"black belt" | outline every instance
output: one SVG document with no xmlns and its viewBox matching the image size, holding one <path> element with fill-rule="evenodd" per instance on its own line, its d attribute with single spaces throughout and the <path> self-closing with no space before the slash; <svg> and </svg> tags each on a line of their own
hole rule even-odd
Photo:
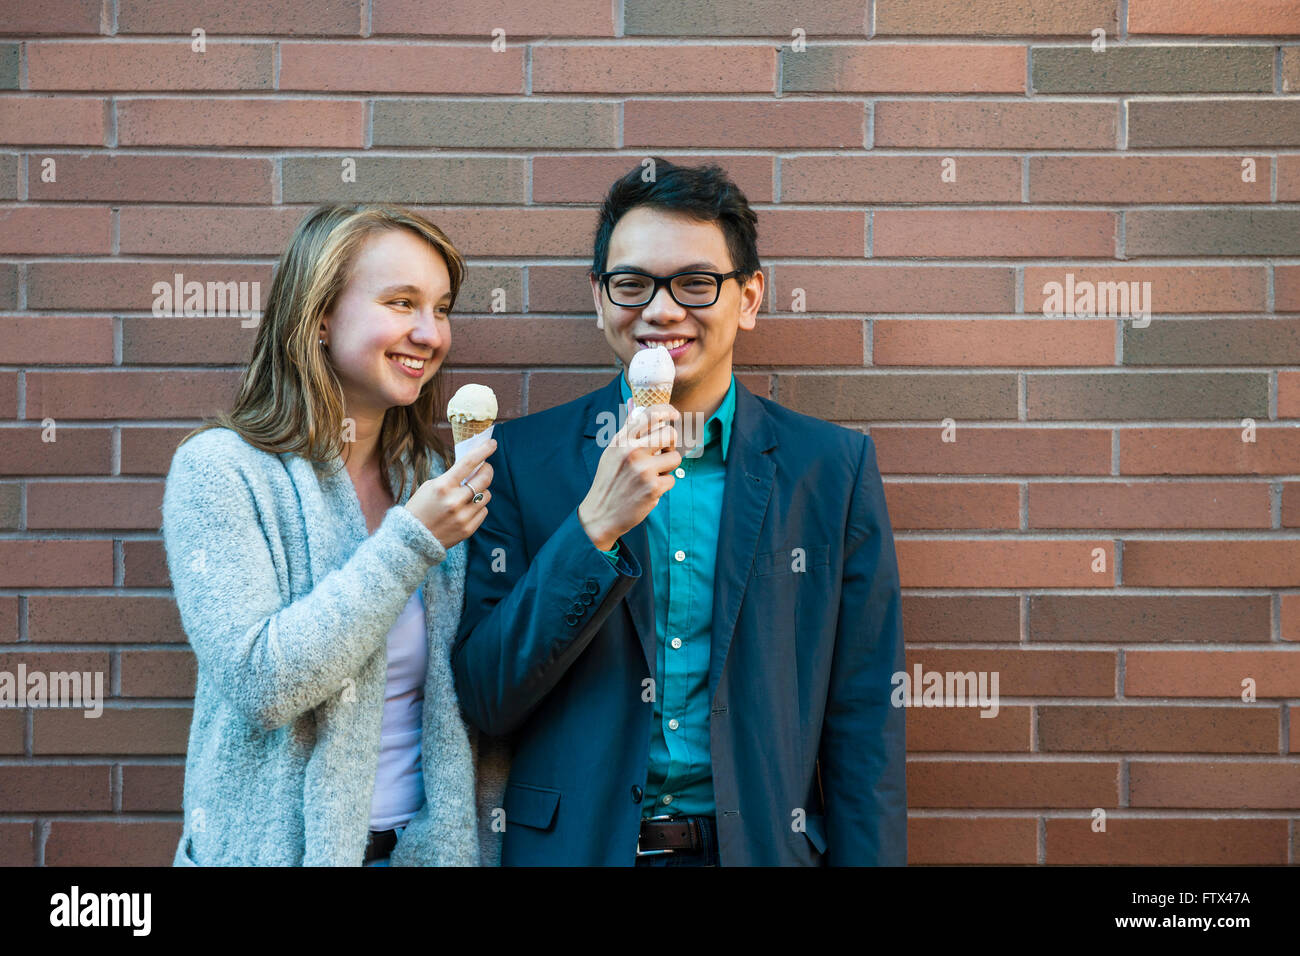
<svg viewBox="0 0 1300 956">
<path fill-rule="evenodd" d="M 642 818 L 637 848 L 637 856 L 671 852 L 698 852 L 705 849 L 706 844 L 698 816 L 665 816 Z"/>
<path fill-rule="evenodd" d="M 364 857 L 363 865 L 390 855 L 397 842 L 398 835 L 396 828 L 380 831 L 369 831 Z"/>
</svg>

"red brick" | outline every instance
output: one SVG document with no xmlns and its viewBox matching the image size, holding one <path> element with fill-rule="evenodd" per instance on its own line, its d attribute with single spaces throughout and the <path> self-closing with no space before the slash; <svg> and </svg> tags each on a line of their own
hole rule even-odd
<svg viewBox="0 0 1300 956">
<path fill-rule="evenodd" d="M 131 596 L 32 595 L 28 597 L 28 637 L 35 643 L 184 643 L 186 639 L 175 602 L 171 597 Z"/>
<path fill-rule="evenodd" d="M 907 763 L 907 791 L 909 808 L 1084 808 L 1116 806 L 1119 801 L 1119 761 L 1014 760 L 999 758 L 994 760 L 912 760 Z"/>
<path fill-rule="evenodd" d="M 107 32 L 102 21 L 104 13 L 102 0 L 43 0 L 39 3 L 7 4 L 0 10 L 0 35 L 67 34 L 87 34 L 92 35 Z"/>
<path fill-rule="evenodd" d="M 1122 705 L 1044 705 L 1037 708 L 1038 747 L 1042 752 L 1195 753 L 1277 753 L 1281 711 L 1275 707 L 1242 706 L 1234 707 L 1163 706 L 1127 703 Z M 1125 658 L 1129 660 L 1142 652 L 1128 651 Z"/>
<path fill-rule="evenodd" d="M 461 250 L 476 256 L 573 256 L 590 257 L 595 216 L 587 209 L 501 208 L 475 209 L 421 206 L 417 208 L 448 234 Z"/>
<path fill-rule="evenodd" d="M 1038 258 L 1061 257 L 1115 257 L 1118 220 L 1114 213 L 1056 210 L 976 211 L 972 210 L 878 210 L 872 216 L 872 254 L 876 257 L 1023 257 Z"/>
<path fill-rule="evenodd" d="M 965 267 L 864 264 L 860 265 L 778 265 L 773 270 L 773 301 L 777 312 L 790 312 L 793 302 L 793 289 L 805 290 L 805 308 L 809 311 L 859 311 L 869 302 L 872 312 L 953 313 L 990 313 L 1007 312 L 1014 308 L 1014 275 L 1009 267 Z"/>
<path fill-rule="evenodd" d="M 30 529 L 139 529 L 156 531 L 160 529 L 163 483 L 156 481 L 113 480 L 108 482 L 46 481 L 28 482 L 27 524 Z"/>
<path fill-rule="evenodd" d="M 280 44 L 279 90 L 316 90 L 355 93 L 359 92 L 472 93 L 520 94 L 524 93 L 524 52 L 521 46 L 508 47 L 498 54 L 486 43 L 476 47 L 424 44 L 325 43 L 289 42 Z"/>
<path fill-rule="evenodd" d="M 919 595 L 909 592 L 902 595 L 902 605 L 905 641 L 909 647 L 922 643 L 980 642 L 1019 642 L 1020 598 L 1012 596 L 979 596 L 964 594 L 955 596 Z"/>
<path fill-rule="evenodd" d="M 186 752 L 191 711 L 188 707 L 144 707 L 124 708 L 106 707 L 98 718 L 86 719 L 81 712 L 55 709 L 33 711 L 33 753 L 37 755 L 62 754 L 182 754 Z"/>
<path fill-rule="evenodd" d="M 28 309 L 105 311 L 121 309 L 150 313 L 159 297 L 153 290 L 155 284 L 161 282 L 174 286 L 176 273 L 182 274 L 184 282 L 218 283 L 243 282 L 251 283 L 259 281 L 261 304 L 265 304 L 270 290 L 272 274 L 270 266 L 205 261 L 143 262 L 115 260 L 96 262 L 34 262 L 27 269 Z M 172 302 L 173 309 L 179 313 L 185 304 Z M 227 301 L 227 311 L 234 312 Z"/>
<path fill-rule="evenodd" d="M 197 665 L 194 653 L 190 649 L 173 650 L 121 651 L 121 697 L 172 698 L 192 698 L 195 691 Z"/>
<path fill-rule="evenodd" d="M 158 765 L 124 764 L 122 768 L 122 810 L 126 812 L 181 812 L 183 808 L 183 787 L 184 765 Z"/>
<path fill-rule="evenodd" d="M 1037 820 L 1033 818 L 996 818 L 983 816 L 951 818 L 908 814 L 908 865 L 953 865 L 975 863 L 986 865 L 1034 865 L 1037 861 Z"/>
<path fill-rule="evenodd" d="M 288 8 L 269 5 L 253 0 L 235 0 L 214 6 L 204 0 L 118 0 L 117 28 L 119 33 L 175 34 L 188 35 L 196 25 L 202 25 L 209 35 L 301 34 L 359 36 L 362 28 L 364 0 L 300 0 Z"/>
<path fill-rule="evenodd" d="M 1271 528 L 1270 488 L 1264 483 L 1216 482 L 1139 482 L 1031 483 L 1028 491 L 1029 527 L 1034 528 L 1158 528 Z"/>
<path fill-rule="evenodd" d="M 568 372 L 541 370 L 528 374 L 528 414 L 535 413 L 577 398 L 605 385 L 614 377 L 612 371 Z"/>
<path fill-rule="evenodd" d="M 25 205 L 0 209 L 0 254 L 54 255 L 67 254 L 108 255 L 112 250 L 111 211 L 106 207 Z"/>
<path fill-rule="evenodd" d="M 905 668 L 913 678 L 916 666 L 921 664 L 922 672 L 998 673 L 998 694 L 1002 697 L 1054 697 L 1066 695 L 1083 698 L 1111 698 L 1116 693 L 1116 655 L 1113 651 L 1037 649 L 912 649 L 907 651 Z"/>
<path fill-rule="evenodd" d="M 126 540 L 122 544 L 124 570 L 123 588 L 170 588 L 172 584 L 167 567 L 165 550 L 161 540 Z"/>
<path fill-rule="evenodd" d="M 27 87 L 32 90 L 209 90 L 272 89 L 274 77 L 274 52 L 272 43 L 208 42 L 204 53 L 193 52 L 188 28 L 183 39 L 161 42 L 81 42 L 43 41 L 27 44 Z M 198 22 L 209 23 L 206 15 Z"/>
<path fill-rule="evenodd" d="M 92 200 L 126 202 L 246 203 L 260 205 L 259 213 L 266 215 L 265 205 L 271 202 L 272 161 L 261 158 L 200 156 L 72 154 L 54 154 L 56 182 L 42 182 L 41 157 L 33 156 L 28 162 L 28 195 L 31 200 Z"/>
<path fill-rule="evenodd" d="M 936 475 L 988 474 L 1003 475 L 1106 475 L 1110 474 L 1111 438 L 1108 429 L 989 427 L 963 423 L 954 430 L 955 441 L 943 441 L 944 429 L 938 423 L 922 428 L 873 426 L 871 433 L 882 473 Z"/>
<path fill-rule="evenodd" d="M 1230 540 L 1174 541 L 1129 540 L 1124 545 L 1124 584 L 1132 586 L 1177 587 L 1300 587 L 1300 540 L 1264 540 L 1252 541 Z"/>
<path fill-rule="evenodd" d="M 872 361 L 875 366 L 1080 366 L 1113 365 L 1115 360 L 1115 326 L 1113 321 L 1102 319 L 1034 319 L 1025 320 L 1007 319 L 876 319 L 872 324 Z"/>
<path fill-rule="evenodd" d="M 112 811 L 112 802 L 110 787 L 111 768 L 106 765 L 89 765 L 59 766 L 55 765 L 17 766 L 0 766 L 0 792 L 5 793 L 5 812 L 10 813 L 38 813 L 84 811 Z"/>
<path fill-rule="evenodd" d="M 783 209 L 758 209 L 758 252 L 761 258 L 774 257 L 839 257 L 860 258 L 865 254 L 866 214 L 862 211 Z"/>
<path fill-rule="evenodd" d="M 822 147 L 863 148 L 866 123 L 866 109 L 861 101 L 787 100 L 782 101 L 712 100 L 629 100 L 624 103 L 623 143 L 627 147 L 784 147 L 794 142 L 804 149 Z"/>
<path fill-rule="evenodd" d="M 258 255 L 279 256 L 287 246 L 294 229 L 308 212 L 307 208 L 290 206 L 278 207 L 254 206 L 243 207 L 127 205 L 121 208 L 119 215 L 119 234 L 120 252 L 125 255 Z"/>
<path fill-rule="evenodd" d="M 451 0 L 431 6 L 421 0 L 372 0 L 371 31 L 374 35 L 393 34 L 408 36 L 469 36 L 489 40 L 494 29 L 504 29 L 507 49 L 520 37 L 582 36 L 610 37 L 614 35 L 614 16 L 612 6 L 605 0 L 554 0 L 543 6 L 531 8 L 504 0 Z"/>
<path fill-rule="evenodd" d="M 122 319 L 122 365 L 146 364 L 245 364 L 251 354 L 257 331 L 256 327 L 244 327 L 242 320 L 235 318 L 212 318 L 202 319 L 170 318 L 156 319 L 128 317 Z"/>
<path fill-rule="evenodd" d="M 113 587 L 113 542 L 106 540 L 87 541 L 61 540 L 54 541 L 2 540 L 0 544 L 0 587 L 14 588 L 83 587 Z"/>
<path fill-rule="evenodd" d="M 641 169 L 644 157 L 630 156 L 550 154 L 533 156 L 532 161 L 533 202 L 543 203 L 599 203 L 613 182 L 633 169 Z M 721 165 L 751 203 L 773 201 L 773 159 L 768 156 L 724 155 L 695 155 L 685 156 L 668 153 L 662 157 L 680 165 Z"/>
<path fill-rule="evenodd" d="M 989 483 L 887 482 L 884 486 L 892 529 L 1017 529 L 1019 525 L 1019 486 L 1011 483 Z"/>
<path fill-rule="evenodd" d="M 1129 806 L 1136 807 L 1251 809 L 1294 809 L 1296 792 L 1300 792 L 1300 763 L 1259 760 L 1236 760 L 1221 763 L 1152 761 L 1136 760 L 1129 764 Z"/>
<path fill-rule="evenodd" d="M 1106 103 L 1066 103 L 1054 101 L 1022 101 L 990 102 L 902 100 L 877 102 L 874 124 L 874 147 L 918 147 L 948 149 L 973 148 L 1000 149 L 1114 149 L 1118 144 L 1119 115 L 1116 106 Z"/>
<path fill-rule="evenodd" d="M 26 718 L 25 711 L 9 708 L 0 709 L 0 754 L 24 755 L 25 751 L 24 739 Z M 0 852 L 0 865 L 3 865 L 3 856 Z"/>
<path fill-rule="evenodd" d="M 18 635 L 18 596 L 0 597 L 0 643 L 11 643 L 17 641 Z"/>
<path fill-rule="evenodd" d="M 1176 819 L 1131 817 L 1126 811 L 1108 813 L 1104 832 L 1094 831 L 1091 817 L 1080 819 L 1049 817 L 1046 821 L 1046 864 L 1051 865 L 1227 866 L 1234 865 L 1281 865 L 1287 862 L 1286 846 L 1288 822 L 1283 819 L 1201 819 L 1180 817 Z"/>
<path fill-rule="evenodd" d="M 1288 641 L 1300 641 L 1300 595 L 1290 594 L 1282 594 L 1281 599 L 1281 639 Z"/>
<path fill-rule="evenodd" d="M 0 317 L 0 340 L 4 340 L 6 361 L 24 365 L 87 364 L 113 364 L 113 320 L 109 317 Z"/>
<path fill-rule="evenodd" d="M 913 92 L 950 93 L 999 92 L 1021 93 L 1026 90 L 1026 48 L 1021 45 L 945 45 L 871 44 L 863 46 L 837 46 L 815 45 L 804 51 L 783 50 L 783 91 L 788 92 Z"/>
<path fill-rule="evenodd" d="M 892 156 L 797 156 L 781 160 L 781 198 L 782 202 L 931 203 L 1021 202 L 1022 162 L 1016 157 L 992 156 Z M 955 181 L 943 182 L 945 158 L 954 159 Z"/>
<path fill-rule="evenodd" d="M 1242 156 L 1188 156 L 1175 154 L 1156 156 L 1029 156 L 1029 197 L 1031 202 L 1072 202 L 1112 204 L 1124 203 L 1241 203 L 1270 201 L 1271 159 L 1265 156 L 1255 157 L 1255 182 L 1243 182 Z"/>
<path fill-rule="evenodd" d="M 1242 442 L 1244 429 L 1237 427 L 1223 428 L 1126 428 L 1120 430 L 1120 474 L 1210 475 L 1215 474 L 1291 474 L 1300 471 L 1300 437 L 1292 428 L 1278 427 L 1257 428 L 1254 442 Z"/>
<path fill-rule="evenodd" d="M 1128 29 L 1131 34 L 1206 35 L 1291 35 L 1300 33 L 1300 9 L 1286 0 L 1243 0 L 1227 5 L 1211 0 L 1129 0 Z"/>
<path fill-rule="evenodd" d="M 982 588 L 997 587 L 1017 588 L 1028 587 L 1111 587 L 1116 584 L 1114 542 L 1106 539 L 1053 541 L 1048 539 L 1010 540 L 1002 539 L 966 540 L 936 540 L 903 538 L 895 542 L 902 587 Z M 1105 551 L 1105 571 L 1092 571 L 1094 549 Z"/>
<path fill-rule="evenodd" d="M 0 429 L 0 461 L 5 462 L 3 469 L 5 473 L 19 475 L 42 475 L 107 474 L 111 468 L 112 437 L 109 429 L 69 426 L 56 422 L 52 433 L 42 426 L 21 427 Z M 53 441 L 42 440 L 47 434 Z"/>
<path fill-rule="evenodd" d="M 1001 705 L 995 717 L 983 716 L 979 707 L 935 707 L 911 706 L 906 709 L 906 728 L 908 753 L 937 752 L 1030 752 L 1032 739 L 1032 707 Z"/>
<path fill-rule="evenodd" d="M 532 52 L 532 90 L 537 93 L 618 93 L 636 96 L 655 93 L 680 93 L 775 92 L 776 52 L 771 46 L 738 46 L 695 43 L 650 46 L 620 41 L 617 46 L 534 46 Z"/>
<path fill-rule="evenodd" d="M 1129 697 L 1178 697 L 1223 698 L 1241 701 L 1244 691 L 1243 680 L 1253 678 L 1255 696 L 1259 699 L 1300 696 L 1300 650 L 1244 650 L 1222 651 L 1197 649 L 1189 651 L 1175 650 L 1127 651 L 1125 657 L 1125 695 Z M 1269 752 L 1277 752 L 1277 739 L 1274 733 Z"/>
<path fill-rule="evenodd" d="M 34 836 L 35 824 L 27 822 L 14 823 L 0 822 L 0 867 L 35 866 Z"/>
<path fill-rule="evenodd" d="M 1300 266 L 1274 266 L 1275 282 L 1275 312 L 1300 312 Z"/>
<path fill-rule="evenodd" d="M 182 438 L 192 430 L 187 427 L 150 426 L 135 427 L 124 426 L 120 428 L 121 436 L 121 463 L 120 474 L 125 475 L 141 474 L 156 475 L 165 475 L 170 467 L 172 457 Z"/>
<path fill-rule="evenodd" d="M 1295 202 L 1300 201 L 1300 156 L 1289 155 L 1277 157 L 1277 198 L 1279 202 Z M 1261 161 L 1257 167 L 1257 171 L 1262 171 L 1264 167 Z M 1297 62 L 1300 62 L 1300 56 L 1296 56 Z M 1300 48 L 1296 48 L 1299 53 Z"/>
<path fill-rule="evenodd" d="M 44 861 L 47 866 L 95 866 L 114 867 L 137 866 L 162 867 L 171 865 L 182 830 L 180 821 L 88 821 L 56 819 L 49 822 L 49 832 L 44 845 Z"/>
<path fill-rule="evenodd" d="M 187 97 L 162 99 L 124 98 L 117 101 L 118 142 L 123 146 L 208 146 L 343 147 L 363 147 L 365 111 L 361 100 L 330 100 L 281 98 L 229 99 Z"/>
<path fill-rule="evenodd" d="M 27 418 L 32 419 L 54 418 L 93 419 L 136 418 L 202 418 L 230 408 L 236 395 L 240 373 L 236 371 L 212 370 L 175 370 L 166 372 L 98 371 L 28 372 L 27 377 Z"/>
<path fill-rule="evenodd" d="M 105 145 L 106 127 L 106 105 L 104 100 L 90 97 L 60 96 L 11 96 L 0 97 L 0 129 L 4 129 L 4 141 L 10 145 Z"/>
<path fill-rule="evenodd" d="M 1111 266 L 1072 265 L 1070 266 L 1026 267 L 1024 271 L 1024 307 L 1026 312 L 1042 312 L 1046 299 L 1045 284 L 1051 282 L 1065 284 L 1067 273 L 1073 274 L 1075 290 L 1084 282 L 1151 282 L 1149 304 L 1154 315 L 1181 312 L 1246 312 L 1263 311 L 1265 307 L 1266 275 L 1262 266 Z"/>
</svg>

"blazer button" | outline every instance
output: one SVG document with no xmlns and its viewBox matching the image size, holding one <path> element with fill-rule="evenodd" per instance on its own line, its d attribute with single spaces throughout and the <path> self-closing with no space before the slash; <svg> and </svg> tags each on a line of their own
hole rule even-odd
<svg viewBox="0 0 1300 956">
<path fill-rule="evenodd" d="M 581 598 L 581 603 L 584 607 L 587 606 L 591 606 L 594 602 L 594 597 L 590 594 L 583 594 Z"/>
<path fill-rule="evenodd" d="M 579 620 L 578 616 L 572 613 L 565 614 L 565 622 L 571 627 L 576 626 Z"/>
<path fill-rule="evenodd" d="M 585 610 L 582 604 L 575 600 L 571 605 L 570 609 L 570 613 L 577 615 L 585 614 Z"/>
<path fill-rule="evenodd" d="M 594 579 L 588 578 L 585 582 L 584 588 L 586 593 L 592 595 L 598 594 L 600 590 L 599 584 Z"/>
<path fill-rule="evenodd" d="M 631 789 L 632 800 L 637 803 L 641 803 L 643 796 L 643 789 L 638 785 L 633 785 Z"/>
</svg>

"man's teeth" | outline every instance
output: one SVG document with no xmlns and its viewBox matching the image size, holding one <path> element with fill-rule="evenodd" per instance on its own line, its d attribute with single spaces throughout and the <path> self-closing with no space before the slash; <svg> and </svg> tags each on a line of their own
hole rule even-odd
<svg viewBox="0 0 1300 956">
<path fill-rule="evenodd" d="M 389 356 L 401 364 L 416 370 L 422 370 L 425 364 L 425 360 L 419 360 L 399 355 L 393 354 Z"/>
<path fill-rule="evenodd" d="M 672 340 L 647 340 L 643 343 L 645 347 L 650 348 L 662 346 L 670 350 L 674 349 L 691 340 L 686 338 L 681 338 Z"/>
</svg>

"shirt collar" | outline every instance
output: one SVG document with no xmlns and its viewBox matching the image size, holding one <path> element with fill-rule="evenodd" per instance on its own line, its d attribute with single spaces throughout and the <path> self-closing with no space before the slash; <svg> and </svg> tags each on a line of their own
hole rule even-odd
<svg viewBox="0 0 1300 956">
<path fill-rule="evenodd" d="M 736 381 L 733 373 L 726 395 L 718 408 L 708 419 L 705 424 L 706 445 L 714 440 L 713 422 L 718 422 L 721 430 L 721 448 L 722 458 L 725 463 L 728 453 L 736 403 Z M 627 383 L 625 373 L 620 373 L 619 380 L 622 399 L 625 403 L 631 396 L 631 390 Z"/>
</svg>

